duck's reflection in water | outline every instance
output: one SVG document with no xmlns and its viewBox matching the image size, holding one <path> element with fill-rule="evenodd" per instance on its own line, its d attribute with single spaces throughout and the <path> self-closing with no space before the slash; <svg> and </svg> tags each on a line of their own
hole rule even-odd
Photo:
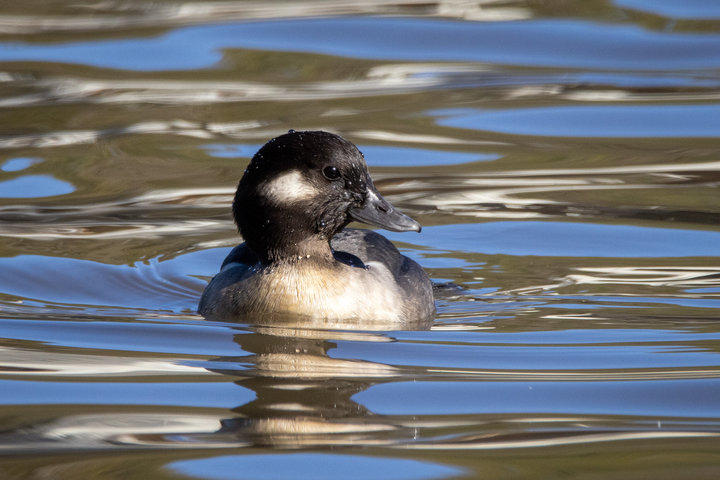
<svg viewBox="0 0 720 480">
<path fill-rule="evenodd" d="M 228 434 L 238 436 L 237 440 L 256 445 L 268 445 L 292 447 L 326 444 L 380 444 L 390 442 L 396 434 L 407 435 L 406 429 L 389 423 L 353 400 L 353 396 L 375 384 L 399 375 L 399 370 L 392 366 L 365 361 L 332 358 L 328 353 L 337 345 L 334 341 L 353 340 L 383 342 L 392 341 L 388 336 L 354 332 L 348 333 L 281 328 L 257 327 L 252 333 L 235 335 L 235 340 L 250 356 L 216 359 L 221 362 L 241 363 L 249 367 L 235 383 L 257 393 L 254 400 L 232 409 L 239 416 L 223 420 L 219 435 Z M 239 375 L 237 371 L 217 370 L 221 373 Z"/>
<path fill-rule="evenodd" d="M 26 424 L 0 432 L 0 451 L 31 451 L 100 450 L 122 448 L 230 448 L 260 446 L 295 447 L 329 445 L 380 445 L 406 440 L 412 429 L 398 425 L 389 417 L 374 414 L 353 400 L 353 396 L 377 383 L 398 379 L 402 373 L 396 367 L 362 360 L 333 358 L 330 353 L 342 342 L 370 345 L 375 342 L 393 342 L 392 337 L 382 333 L 303 329 L 286 323 L 282 326 L 233 327 L 227 331 L 238 346 L 238 356 L 217 357 L 202 361 L 166 361 L 140 362 L 142 368 L 119 356 L 106 356 L 88 371 L 86 355 L 54 356 L 54 365 L 33 371 L 15 372 L 36 379 L 62 377 L 65 394 L 72 395 L 73 384 L 64 382 L 79 376 L 77 388 L 83 389 L 89 372 L 95 379 L 120 374 L 132 379 L 138 375 L 169 379 L 168 374 L 180 375 L 178 381 L 190 388 L 187 398 L 174 398 L 165 392 L 167 386 L 176 382 L 129 382 L 129 389 L 137 387 L 137 396 L 124 392 L 137 402 L 121 411 L 110 406 L 118 400 L 111 397 L 116 389 L 103 394 L 97 389 L 99 403 L 65 411 L 54 404 L 32 406 L 48 421 Z M 217 406 L 234 397 L 234 390 L 253 391 L 254 398 L 230 410 Z M 206 378 L 226 375 L 227 381 L 205 383 Z M 222 399 L 210 399 L 206 395 L 225 395 Z M 186 383 L 188 377 L 199 379 L 199 383 Z M 157 398 L 144 397 L 152 392 L 157 392 Z M 6 376 L 14 372 L 8 367 Z M 246 393 L 238 397 L 250 398 Z"/>
</svg>

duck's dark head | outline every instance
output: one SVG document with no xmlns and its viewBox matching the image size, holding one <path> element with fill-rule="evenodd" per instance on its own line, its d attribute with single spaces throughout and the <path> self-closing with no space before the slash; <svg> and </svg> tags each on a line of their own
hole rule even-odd
<svg viewBox="0 0 720 480">
<path fill-rule="evenodd" d="M 331 255 L 328 241 L 353 219 L 394 231 L 420 231 L 420 224 L 396 210 L 380 195 L 370 178 L 364 158 L 355 146 L 340 136 L 322 131 L 291 132 L 270 140 L 254 156 L 240 181 L 233 204 L 233 213 L 240 232 L 249 247 L 266 263 L 282 259 L 321 254 Z"/>
</svg>

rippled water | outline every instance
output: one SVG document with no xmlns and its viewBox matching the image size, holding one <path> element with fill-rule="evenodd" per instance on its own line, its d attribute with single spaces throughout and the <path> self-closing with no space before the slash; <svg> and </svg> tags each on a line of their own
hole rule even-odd
<svg viewBox="0 0 720 480">
<path fill-rule="evenodd" d="M 719 478 L 720 465 L 720 7 L 710 0 L 403 2 L 186 2 L 129 0 L 121 2 L 9 2 L 0 9 L 0 479 L 58 479 L 513 478 Z M 238 239 L 228 210 L 235 185 L 251 155 L 265 140 L 289 129 L 330 129 L 356 142 L 364 152 L 378 187 L 393 203 L 423 223 L 423 233 L 385 234 L 440 282 L 454 282 L 437 297 L 438 318 L 427 331 L 369 331 L 356 324 L 337 331 L 209 322 L 194 314 L 201 290 Z"/>
</svg>

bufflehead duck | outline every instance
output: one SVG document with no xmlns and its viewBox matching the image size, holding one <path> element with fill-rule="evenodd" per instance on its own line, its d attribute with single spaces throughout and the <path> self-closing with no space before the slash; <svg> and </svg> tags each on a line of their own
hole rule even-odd
<svg viewBox="0 0 720 480">
<path fill-rule="evenodd" d="M 434 317 L 435 310 L 431 281 L 418 263 L 402 255 L 385 237 L 370 230 L 343 228 L 354 220 L 395 231 L 421 231 L 417 222 L 398 211 L 380 195 L 373 183 L 363 156 L 354 144 L 337 135 L 322 131 L 291 132 L 270 140 L 255 154 L 238 185 L 233 204 L 234 219 L 245 242 L 234 248 L 223 262 L 221 269 L 205 289 L 197 311 L 207 318 L 265 322 L 290 316 L 313 320 L 312 325 L 331 326 L 337 320 L 355 320 L 358 325 L 399 327 L 428 324 Z"/>
</svg>

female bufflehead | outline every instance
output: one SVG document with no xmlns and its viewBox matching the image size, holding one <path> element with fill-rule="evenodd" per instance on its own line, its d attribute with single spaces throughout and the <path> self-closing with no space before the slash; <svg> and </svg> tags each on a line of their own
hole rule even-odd
<svg viewBox="0 0 720 480">
<path fill-rule="evenodd" d="M 344 229 L 353 219 L 394 231 L 421 231 L 417 222 L 396 210 L 379 193 L 373 183 L 362 155 L 353 144 L 337 135 L 322 131 L 291 132 L 270 140 L 254 156 L 240 181 L 233 203 L 234 219 L 245 242 L 234 248 L 223 262 L 221 270 L 205 289 L 197 310 L 207 318 L 267 322 L 277 318 L 299 317 L 312 320 L 312 325 L 329 326 L 339 320 L 356 320 L 358 325 L 415 326 L 430 323 L 435 312 L 431 280 L 416 262 L 404 256 L 384 237 L 370 230 Z"/>
</svg>

